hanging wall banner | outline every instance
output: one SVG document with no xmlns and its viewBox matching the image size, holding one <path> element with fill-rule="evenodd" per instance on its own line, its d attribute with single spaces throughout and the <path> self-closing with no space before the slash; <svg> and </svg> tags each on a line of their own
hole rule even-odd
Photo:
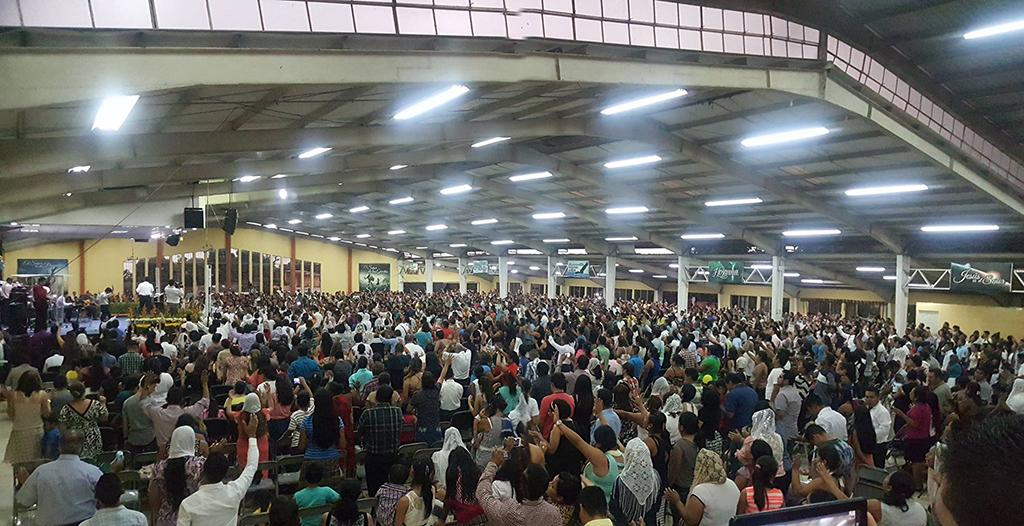
<svg viewBox="0 0 1024 526">
<path fill-rule="evenodd" d="M 471 265 L 471 274 L 489 274 L 489 264 L 487 260 L 474 260 Z"/>
<path fill-rule="evenodd" d="M 744 266 L 741 262 L 731 261 L 710 261 L 708 265 L 709 281 L 719 283 L 743 283 Z"/>
<path fill-rule="evenodd" d="M 360 263 L 358 273 L 359 290 L 369 292 L 390 291 L 390 264 L 370 264 Z"/>
<path fill-rule="evenodd" d="M 565 270 L 562 277 L 569 278 L 583 278 L 585 279 L 590 277 L 590 264 L 588 261 L 580 260 L 570 260 L 566 262 Z"/>
<path fill-rule="evenodd" d="M 950 272 L 950 292 L 1003 293 L 1011 291 L 1013 275 L 1013 263 L 951 263 Z"/>
<path fill-rule="evenodd" d="M 23 258 L 17 260 L 17 274 L 27 276 L 49 276 L 55 274 L 68 274 L 68 259 L 33 259 Z"/>
</svg>

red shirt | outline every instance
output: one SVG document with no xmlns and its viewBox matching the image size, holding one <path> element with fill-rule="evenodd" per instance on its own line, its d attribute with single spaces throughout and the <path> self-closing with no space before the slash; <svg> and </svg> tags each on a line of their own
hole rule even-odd
<svg viewBox="0 0 1024 526">
<path fill-rule="evenodd" d="M 931 437 L 932 412 L 930 406 L 925 403 L 917 403 L 907 412 L 907 416 L 917 424 L 916 428 L 908 425 L 904 426 L 903 431 L 903 435 L 905 439 L 914 440 L 925 440 Z"/>
<path fill-rule="evenodd" d="M 542 399 L 539 409 L 540 413 L 542 433 L 545 438 L 548 438 L 555 422 L 551 415 L 551 404 L 556 400 L 564 400 L 570 407 L 575 412 L 575 403 L 573 397 L 564 392 L 550 394 Z M 559 415 L 564 418 L 570 415 Z"/>
</svg>

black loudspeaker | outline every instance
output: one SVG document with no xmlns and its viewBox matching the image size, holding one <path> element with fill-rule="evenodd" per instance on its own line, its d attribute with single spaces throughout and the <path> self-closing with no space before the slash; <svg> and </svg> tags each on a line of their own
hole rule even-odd
<svg viewBox="0 0 1024 526">
<path fill-rule="evenodd" d="M 223 221 L 222 229 L 229 235 L 233 235 L 235 231 L 237 224 L 237 215 L 238 217 L 237 209 L 228 209 L 225 214 L 224 223 Z"/>
<path fill-rule="evenodd" d="M 27 303 L 19 301 L 15 302 L 12 301 L 9 305 L 8 330 L 11 335 L 23 335 L 27 333 L 28 319 L 28 308 Z"/>
<path fill-rule="evenodd" d="M 166 244 L 173 247 L 178 245 L 181 239 L 181 234 L 174 234 L 169 236 L 168 236 L 166 240 Z"/>
<path fill-rule="evenodd" d="M 185 207 L 183 214 L 183 225 L 185 229 L 193 228 L 200 229 L 205 228 L 205 217 L 203 208 L 195 208 Z"/>
</svg>

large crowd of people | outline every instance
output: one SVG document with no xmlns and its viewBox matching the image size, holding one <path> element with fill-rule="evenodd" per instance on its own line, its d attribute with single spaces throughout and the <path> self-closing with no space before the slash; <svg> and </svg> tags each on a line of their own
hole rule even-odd
<svg viewBox="0 0 1024 526">
<path fill-rule="evenodd" d="M 142 329 L 104 318 L 99 336 L 40 325 L 27 339 L 4 335 L 7 360 L 4 397 L 13 426 L 4 459 L 16 467 L 18 507 L 37 505 L 38 524 L 229 525 L 242 516 L 267 513 L 271 524 L 362 525 L 359 498 L 375 498 L 369 519 L 380 525 L 476 524 L 550 526 L 654 525 L 725 526 L 736 516 L 853 497 L 864 484 L 860 474 L 882 474 L 878 498 L 867 501 L 872 524 L 898 526 L 1024 523 L 1024 344 L 1012 336 L 953 327 L 912 327 L 900 334 L 889 320 L 789 313 L 777 322 L 762 312 L 622 301 L 607 309 L 601 299 L 528 295 L 277 292 L 270 294 L 219 292 L 209 317 Z M 302 454 L 298 478 L 288 481 L 262 463 Z M 139 513 L 123 505 L 121 479 L 142 480 Z M 429 454 L 406 454 L 403 445 L 417 443 Z M 31 470 L 37 459 L 55 459 Z M 153 458 L 143 467 L 131 459 Z"/>
</svg>

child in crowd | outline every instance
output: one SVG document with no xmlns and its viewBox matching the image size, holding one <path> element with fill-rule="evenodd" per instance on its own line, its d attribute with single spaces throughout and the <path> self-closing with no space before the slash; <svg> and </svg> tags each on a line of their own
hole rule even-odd
<svg viewBox="0 0 1024 526">
<path fill-rule="evenodd" d="M 288 427 L 288 431 L 293 432 L 291 436 L 291 447 L 293 450 L 299 446 L 301 429 L 304 422 L 313 412 L 314 407 L 308 392 L 302 391 L 297 395 L 296 400 L 298 407 L 291 415 Z"/>
<path fill-rule="evenodd" d="M 358 501 L 361 490 L 361 485 L 358 480 L 350 479 L 342 482 L 339 487 L 340 498 L 339 499 L 330 513 L 326 526 L 365 526 L 365 521 L 363 515 L 359 512 L 358 505 Z"/>
<path fill-rule="evenodd" d="M 57 422 L 57 417 L 52 414 L 43 419 L 44 425 L 44 433 L 41 440 L 42 446 L 42 458 L 53 460 L 60 456 L 60 431 Z"/>
<path fill-rule="evenodd" d="M 389 473 L 389 481 L 380 487 L 376 493 L 377 503 L 375 518 L 378 524 L 386 525 L 390 525 L 394 523 L 394 516 L 398 501 L 410 491 L 409 487 L 406 483 L 409 477 L 409 467 L 401 462 L 397 462 L 391 466 Z"/>
<path fill-rule="evenodd" d="M 332 488 L 320 486 L 324 471 L 322 466 L 317 463 L 311 463 L 306 465 L 304 474 L 305 488 L 296 492 L 293 497 L 300 510 L 337 502 L 341 496 Z M 321 523 L 319 517 L 314 516 L 301 519 L 302 526 L 317 526 Z"/>
</svg>

